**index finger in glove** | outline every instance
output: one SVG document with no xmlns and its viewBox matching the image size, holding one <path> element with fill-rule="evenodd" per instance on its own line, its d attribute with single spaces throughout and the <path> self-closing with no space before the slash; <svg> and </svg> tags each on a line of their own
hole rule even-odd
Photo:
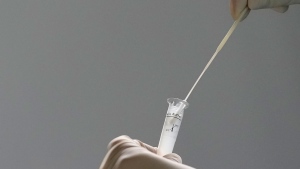
<svg viewBox="0 0 300 169">
<path fill-rule="evenodd" d="M 171 154 L 167 154 L 163 156 L 164 158 L 180 163 L 182 163 L 182 159 L 179 155 L 174 153 L 169 153 Z"/>
<path fill-rule="evenodd" d="M 134 139 L 133 141 L 137 143 L 136 144 L 142 147 L 151 152 L 155 154 L 157 154 L 157 147 L 153 147 L 147 144 L 142 142 L 142 141 Z"/>
<path fill-rule="evenodd" d="M 248 5 L 248 1 L 246 0 L 231 0 L 230 3 L 230 9 L 231 15 L 234 20 L 237 20 L 242 12 Z M 241 19 L 244 20 L 247 16 L 246 14 L 244 18 Z"/>
<path fill-rule="evenodd" d="M 116 146 L 122 144 L 120 143 L 125 143 L 129 145 L 129 144 L 132 145 L 143 148 L 155 154 L 157 154 L 157 148 L 155 147 L 153 147 L 147 144 L 142 142 L 142 141 L 134 139 L 131 139 L 129 136 L 123 135 L 121 136 L 120 136 L 112 140 L 108 145 L 108 149 L 111 149 Z"/>
<path fill-rule="evenodd" d="M 121 143 L 122 142 L 130 142 L 133 140 L 131 138 L 125 135 L 124 135 L 117 137 L 110 141 L 110 142 L 107 147 L 109 149 L 110 149 L 115 146 Z"/>
</svg>

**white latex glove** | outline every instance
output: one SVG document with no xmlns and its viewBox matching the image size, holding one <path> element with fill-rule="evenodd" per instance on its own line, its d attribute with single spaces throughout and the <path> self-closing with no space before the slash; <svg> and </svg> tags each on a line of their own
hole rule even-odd
<svg viewBox="0 0 300 169">
<path fill-rule="evenodd" d="M 168 154 L 162 157 L 158 155 L 157 148 L 153 147 L 142 142 L 138 140 L 134 140 L 127 136 L 119 136 L 111 141 L 108 146 L 108 151 L 106 155 L 101 164 L 99 169 L 194 169 L 190 167 L 182 164 L 181 163 L 182 161 L 180 156 L 174 153 Z"/>
<path fill-rule="evenodd" d="M 298 4 L 300 4 L 300 0 L 231 0 L 230 3 L 230 8 L 232 17 L 234 20 L 238 19 L 239 16 L 243 9 L 247 7 L 251 9 L 252 10 L 258 9 L 271 8 L 276 11 L 282 13 L 283 13 L 288 10 L 289 5 Z M 242 20 L 246 18 L 248 16 L 246 15 Z"/>
</svg>

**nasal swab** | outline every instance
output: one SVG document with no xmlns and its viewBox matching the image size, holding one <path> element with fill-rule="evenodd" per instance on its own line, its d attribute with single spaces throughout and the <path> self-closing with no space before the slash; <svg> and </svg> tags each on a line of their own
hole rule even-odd
<svg viewBox="0 0 300 169">
<path fill-rule="evenodd" d="M 223 39 L 220 43 L 215 52 L 209 61 L 200 75 L 194 84 L 184 100 L 185 101 L 187 101 L 188 98 L 199 81 L 210 65 L 217 55 L 221 50 L 233 32 L 237 26 L 238 24 L 245 15 L 246 14 L 250 12 L 250 10 L 247 6 L 242 12 L 238 19 L 235 21 Z"/>
</svg>

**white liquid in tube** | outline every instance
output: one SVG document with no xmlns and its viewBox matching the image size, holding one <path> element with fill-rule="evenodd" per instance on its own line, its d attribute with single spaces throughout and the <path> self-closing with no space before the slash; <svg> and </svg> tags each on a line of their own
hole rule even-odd
<svg viewBox="0 0 300 169">
<path fill-rule="evenodd" d="M 184 114 L 184 109 L 188 108 L 188 104 L 186 101 L 175 98 L 169 98 L 168 101 L 169 105 L 168 109 L 164 123 L 159 143 L 158 148 L 159 154 L 163 156 L 163 155 L 167 154 L 172 153 L 177 137 L 180 127 L 182 119 Z"/>
</svg>

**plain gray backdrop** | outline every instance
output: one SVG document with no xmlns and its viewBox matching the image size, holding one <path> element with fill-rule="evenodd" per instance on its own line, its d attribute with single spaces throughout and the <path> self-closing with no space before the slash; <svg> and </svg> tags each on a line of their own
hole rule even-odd
<svg viewBox="0 0 300 169">
<path fill-rule="evenodd" d="M 233 22 L 229 10 L 229 0 L 218 1 L 152 0 L 0 0 L 0 169 L 97 169 L 107 151 L 106 146 L 112 138 L 125 134 L 157 147 L 168 104 L 166 100 L 171 97 L 184 98 Z M 182 157 L 184 163 L 200 169 L 300 169 L 300 105 L 300 6 L 294 5 L 284 15 L 270 10 L 252 11 L 247 19 L 240 24 L 192 94 L 188 101 L 191 105 L 186 111 L 174 151 Z"/>
</svg>

